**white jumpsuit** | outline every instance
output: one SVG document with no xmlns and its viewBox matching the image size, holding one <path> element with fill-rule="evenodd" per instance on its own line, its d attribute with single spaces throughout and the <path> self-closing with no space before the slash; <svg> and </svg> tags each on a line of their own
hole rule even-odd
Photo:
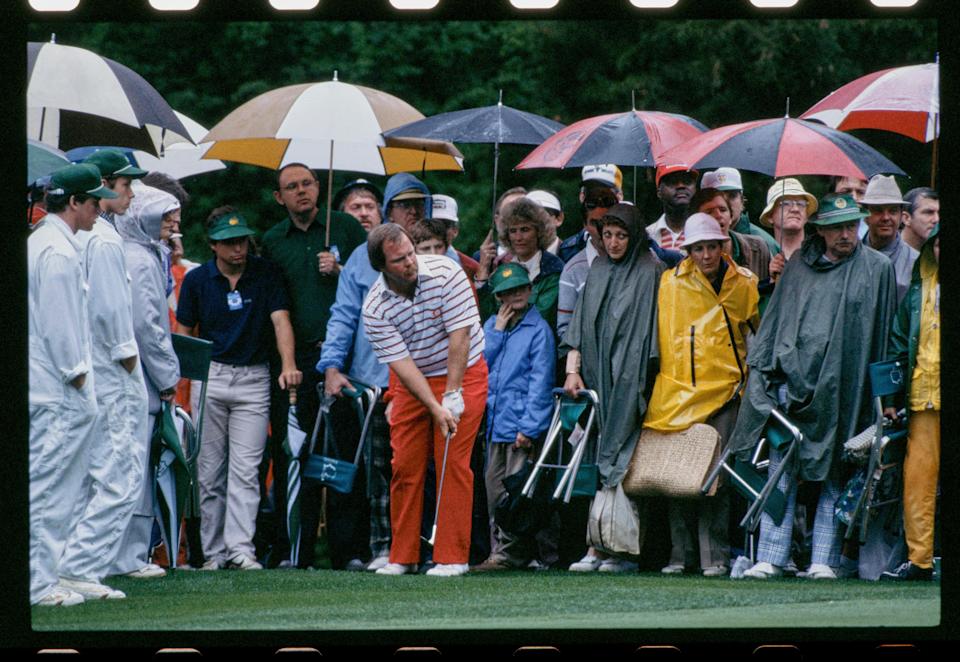
<svg viewBox="0 0 960 662">
<path fill-rule="evenodd" d="M 109 220 L 100 217 L 90 232 L 79 231 L 77 237 L 83 248 L 82 260 L 89 287 L 88 305 L 91 333 L 93 366 L 99 415 L 91 448 L 87 490 L 78 503 L 77 515 L 59 570 L 62 577 L 87 581 L 100 581 L 107 575 L 143 490 L 146 457 L 142 451 L 142 434 L 148 428 L 147 395 L 139 360 L 131 374 L 118 361 L 138 355 L 133 328 L 131 291 L 124 256 L 123 241 Z"/>
<path fill-rule="evenodd" d="M 29 363 L 30 367 L 29 402 L 30 426 L 29 442 L 30 514 L 30 602 L 35 604 L 55 587 L 58 581 L 58 565 L 69 533 L 70 519 L 82 491 L 89 460 L 89 448 L 97 414 L 87 309 L 87 288 L 80 259 L 81 247 L 69 226 L 57 215 L 49 213 L 28 238 Z M 87 375 L 84 384 L 79 390 L 69 383 L 79 375 Z"/>
<path fill-rule="evenodd" d="M 161 221 L 164 214 L 180 206 L 172 195 L 134 181 L 136 193 L 126 214 L 116 218 L 117 229 L 124 241 L 125 261 L 131 280 L 133 327 L 148 397 L 148 421 L 141 431 L 139 451 L 144 462 L 143 485 L 131 520 L 123 537 L 118 555 L 109 569 L 109 575 L 127 574 L 141 569 L 149 562 L 150 542 L 154 519 L 154 484 L 150 462 L 150 442 L 156 415 L 160 412 L 159 392 L 175 388 L 179 380 L 179 362 L 172 346 L 167 308 L 166 280 L 161 255 L 163 248 L 159 241 Z"/>
</svg>

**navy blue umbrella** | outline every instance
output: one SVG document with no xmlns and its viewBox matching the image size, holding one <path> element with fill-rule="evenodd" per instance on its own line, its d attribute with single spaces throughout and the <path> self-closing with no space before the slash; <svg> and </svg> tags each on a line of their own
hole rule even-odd
<svg viewBox="0 0 960 662">
<path fill-rule="evenodd" d="M 384 132 L 384 137 L 407 137 L 469 143 L 491 143 L 495 145 L 493 202 L 495 206 L 497 196 L 497 179 L 500 144 L 515 144 L 538 145 L 564 127 L 561 123 L 538 115 L 503 105 L 501 90 L 500 101 L 496 105 L 453 111 L 432 116 Z"/>
</svg>

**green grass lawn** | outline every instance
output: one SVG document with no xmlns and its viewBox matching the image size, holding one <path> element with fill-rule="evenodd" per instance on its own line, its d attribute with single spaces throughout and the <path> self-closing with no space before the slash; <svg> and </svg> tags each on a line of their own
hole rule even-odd
<svg viewBox="0 0 960 662">
<path fill-rule="evenodd" d="M 140 631 L 425 629 L 688 628 L 935 626 L 940 622 L 940 584 L 892 584 L 851 580 L 824 582 L 786 579 L 764 582 L 693 576 L 667 577 L 654 573 L 628 575 L 576 574 L 562 571 L 494 573 L 451 578 L 418 575 L 395 577 L 339 571 L 268 570 L 203 572 L 176 571 L 159 580 L 113 579 L 109 584 L 128 593 L 127 600 L 90 603 L 70 608 L 34 608 L 31 615 L 35 631 L 126 630 Z"/>
</svg>

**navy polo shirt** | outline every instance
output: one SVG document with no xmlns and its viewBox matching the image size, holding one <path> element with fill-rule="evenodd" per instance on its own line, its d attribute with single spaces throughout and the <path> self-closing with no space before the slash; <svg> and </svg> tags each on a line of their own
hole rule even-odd
<svg viewBox="0 0 960 662">
<path fill-rule="evenodd" d="M 274 340 L 273 326 L 270 315 L 277 310 L 290 310 L 280 273 L 273 264 L 262 258 L 250 255 L 235 290 L 231 290 L 228 279 L 219 272 L 214 259 L 188 272 L 181 287 L 176 316 L 178 322 L 192 328 L 197 324 L 199 337 L 213 342 L 212 360 L 232 365 L 255 365 L 269 362 L 270 345 Z"/>
</svg>

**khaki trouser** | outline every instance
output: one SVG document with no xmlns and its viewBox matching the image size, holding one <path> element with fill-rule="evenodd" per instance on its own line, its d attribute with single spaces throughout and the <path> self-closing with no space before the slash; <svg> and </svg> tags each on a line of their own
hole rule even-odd
<svg viewBox="0 0 960 662">
<path fill-rule="evenodd" d="M 216 559 L 222 563 L 241 553 L 251 558 L 255 557 L 253 538 L 260 497 L 258 471 L 265 447 L 269 420 L 270 390 L 269 365 L 237 366 L 211 362 L 209 373 L 200 450 L 197 462 L 201 517 L 201 538 L 204 555 L 207 561 Z M 199 410 L 200 382 L 191 383 L 192 409 L 195 417 Z"/>
<path fill-rule="evenodd" d="M 933 568 L 934 525 L 937 487 L 940 461 L 940 412 L 935 409 L 909 412 L 907 451 L 903 467 L 903 515 L 909 562 L 921 568 Z"/>
</svg>

